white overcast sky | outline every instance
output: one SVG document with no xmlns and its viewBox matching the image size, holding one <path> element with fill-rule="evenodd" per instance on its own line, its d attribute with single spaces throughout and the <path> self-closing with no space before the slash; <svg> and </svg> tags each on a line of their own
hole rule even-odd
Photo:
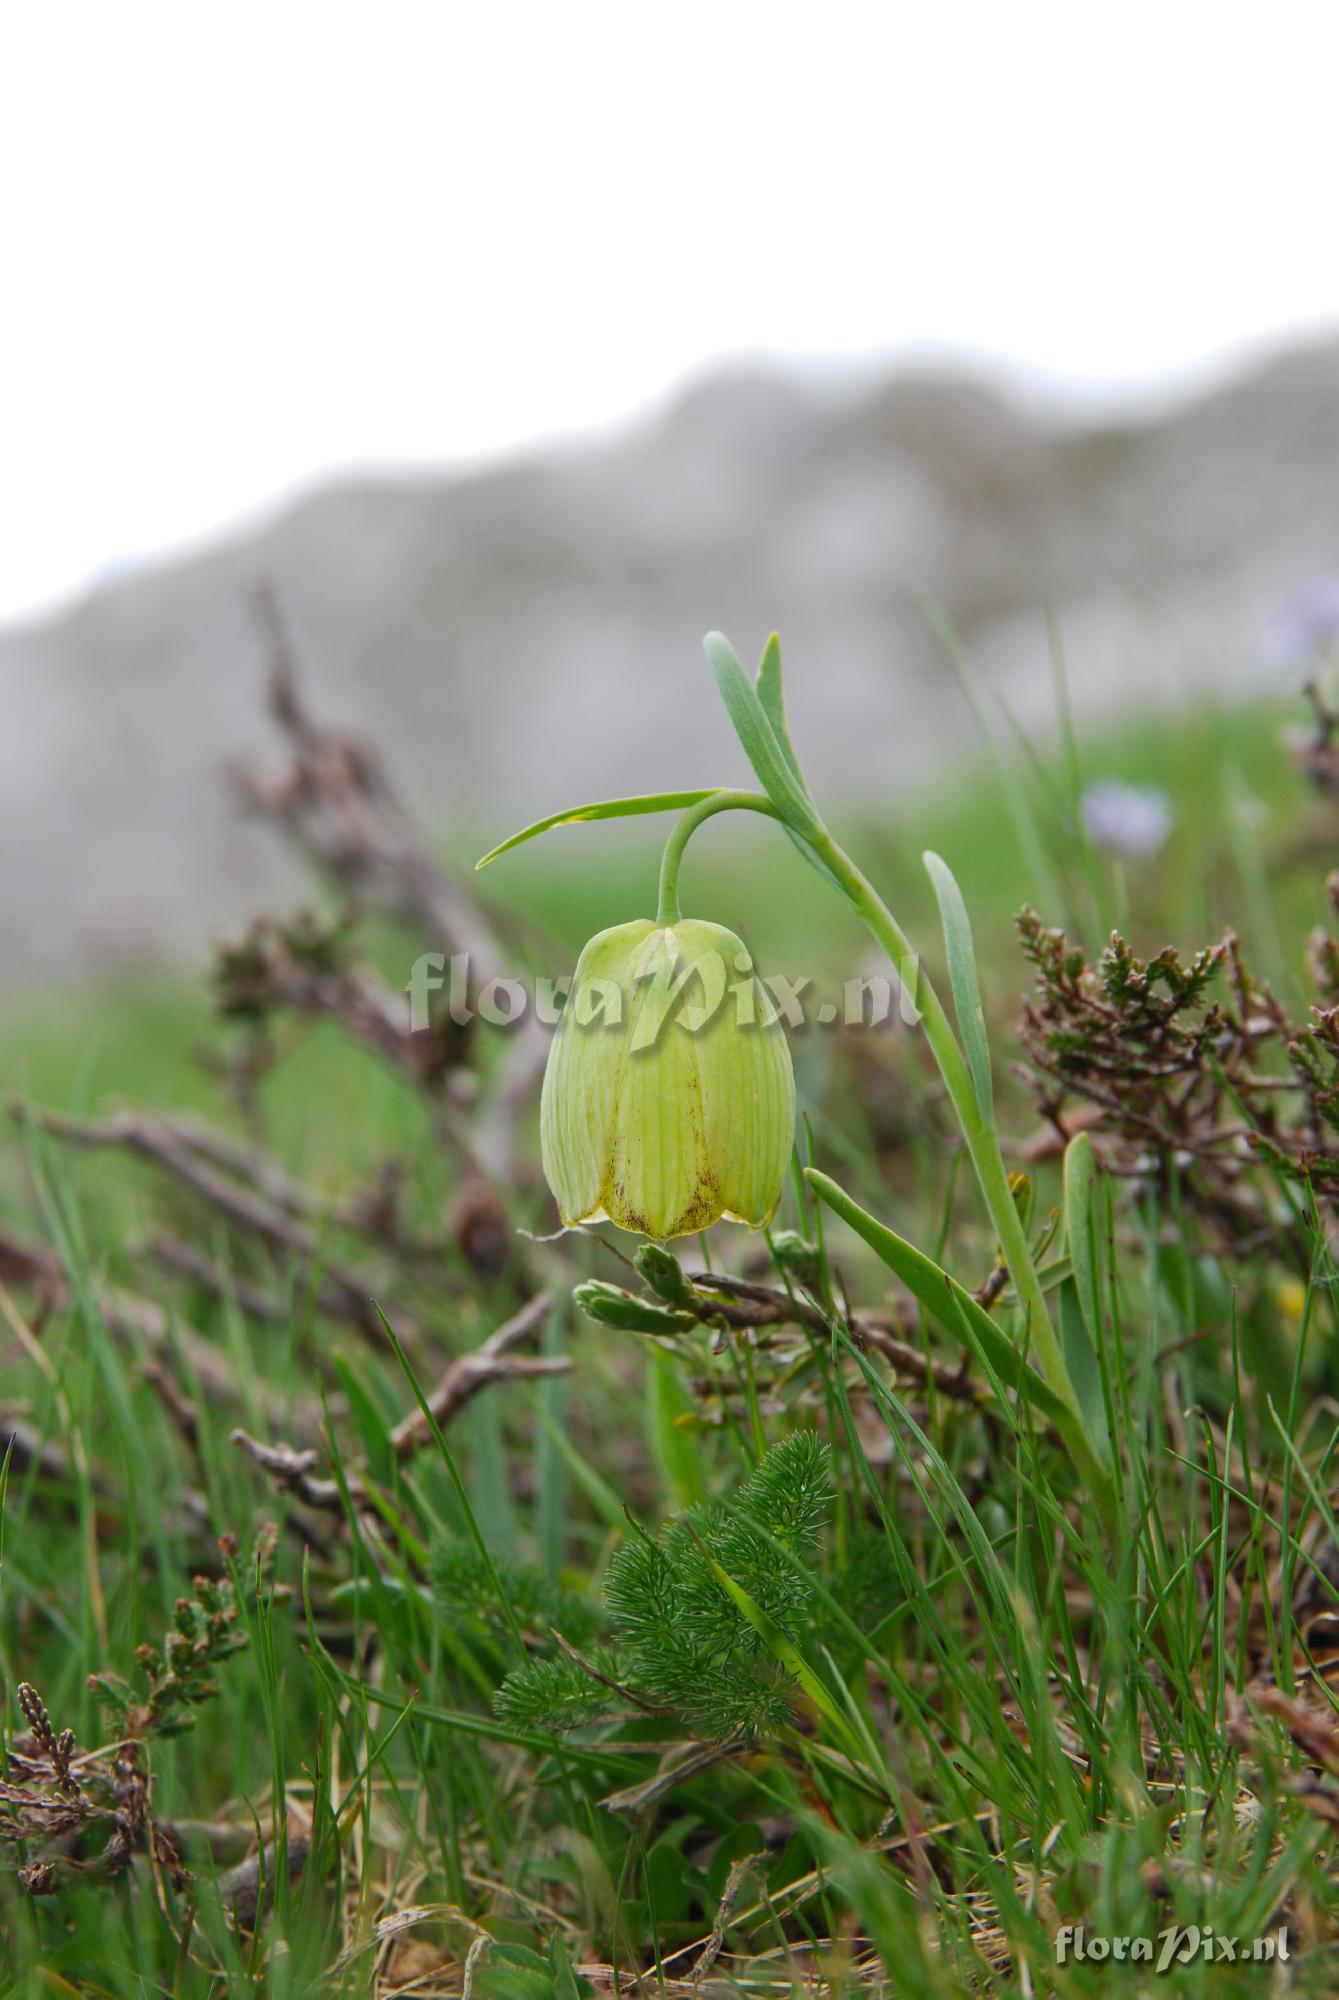
<svg viewBox="0 0 1339 2000">
<path fill-rule="evenodd" d="M 722 355 L 772 353 L 810 359 L 931 350 L 984 355 L 1074 392 L 1111 396 L 1194 381 L 1275 342 L 1339 325 L 1336 119 L 1339 19 L 1322 4 L 980 4 L 583 4 L 583 0 L 343 4 L 18 0 L 0 23 L 0 616 L 42 605 L 112 565 L 197 538 L 343 467 L 463 460 L 619 419 Z"/>
</svg>

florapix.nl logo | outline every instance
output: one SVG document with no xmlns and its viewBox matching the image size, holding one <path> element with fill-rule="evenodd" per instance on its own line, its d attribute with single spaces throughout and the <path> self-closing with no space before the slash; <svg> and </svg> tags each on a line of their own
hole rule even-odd
<svg viewBox="0 0 1339 2000">
<path fill-rule="evenodd" d="M 1088 1932 L 1083 1925 L 1066 1924 L 1055 1935 L 1056 1964 L 1147 1964 L 1155 1974 L 1169 1974 L 1175 1969 L 1197 1964 L 1230 1964 L 1255 1965 L 1286 1961 L 1289 1957 L 1287 1926 L 1250 1938 L 1215 1931 L 1212 1926 L 1172 1924 L 1154 1935 L 1109 1935 Z"/>
<path fill-rule="evenodd" d="M 659 965 L 645 976 L 651 1004 L 638 1006 L 635 1035 L 647 1045 L 669 1026 L 696 1035 L 730 1007 L 739 1025 L 765 1027 L 779 1021 L 785 1028 L 880 1028 L 896 1020 L 912 1027 L 920 1022 L 917 961 L 909 959 L 899 973 L 860 972 L 834 983 L 817 975 L 756 972 L 750 954 L 732 958 L 710 949 L 669 968 Z M 556 1027 L 567 1008 L 582 1028 L 620 1030 L 639 994 L 599 975 L 521 976 L 492 973 L 480 981 L 468 953 L 427 952 L 413 960 L 405 987 L 411 1033 L 425 1033 L 442 1014 L 460 1028 L 478 1020 L 492 1028 L 509 1029 L 530 1018 L 549 1028 Z"/>
</svg>

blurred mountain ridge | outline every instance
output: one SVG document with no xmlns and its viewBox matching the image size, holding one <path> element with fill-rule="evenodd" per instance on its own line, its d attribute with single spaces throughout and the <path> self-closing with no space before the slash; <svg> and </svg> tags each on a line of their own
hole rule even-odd
<svg viewBox="0 0 1339 2000">
<path fill-rule="evenodd" d="M 226 756 L 264 742 L 262 658 L 251 603 L 262 581 L 278 593 L 317 712 L 373 733 L 421 818 L 439 828 L 460 816 L 496 828 L 587 797 L 743 777 L 743 763 L 711 694 L 698 641 L 710 625 L 727 630 L 750 665 L 773 627 L 783 636 L 794 730 L 820 796 L 874 797 L 974 741 L 958 686 L 925 619 L 927 599 L 946 608 L 980 671 L 1026 729 L 1048 730 L 1054 708 L 1045 613 L 1056 615 L 1079 716 L 1259 684 L 1261 633 L 1290 592 L 1339 565 L 1339 343 L 1295 352 L 1154 419 L 1097 425 L 1058 420 L 965 375 L 899 374 L 841 395 L 780 372 L 739 368 L 697 384 L 661 417 L 602 442 L 554 447 L 476 473 L 366 477 L 331 486 L 208 549 L 109 578 L 61 615 L 0 633 L 0 678 L 10 724 L 0 735 L 0 923 L 7 988 L 197 949 L 205 932 L 238 922 L 263 898 L 301 893 L 268 832 L 239 824 L 223 772 Z"/>
</svg>

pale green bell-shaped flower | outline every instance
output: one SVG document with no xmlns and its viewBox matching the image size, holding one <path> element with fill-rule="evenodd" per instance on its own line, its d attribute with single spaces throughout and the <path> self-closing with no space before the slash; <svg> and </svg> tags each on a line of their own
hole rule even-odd
<svg viewBox="0 0 1339 2000">
<path fill-rule="evenodd" d="M 665 927 L 643 920 L 602 931 L 583 950 L 547 1064 L 540 1104 L 543 1167 L 566 1225 L 606 1219 L 659 1241 L 704 1229 L 722 1217 L 762 1228 L 776 1212 L 793 1144 L 795 1109 L 793 1076 L 786 1037 L 740 938 L 718 925 L 684 919 Z"/>
</svg>

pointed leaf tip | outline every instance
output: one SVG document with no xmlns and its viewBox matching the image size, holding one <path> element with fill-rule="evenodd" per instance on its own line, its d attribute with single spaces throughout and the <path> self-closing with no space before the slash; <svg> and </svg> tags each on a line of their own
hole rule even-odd
<svg viewBox="0 0 1339 2000">
<path fill-rule="evenodd" d="M 549 815 L 514 834 L 484 855 L 475 865 L 475 873 L 503 854 L 547 831 L 563 825 L 687 809 L 718 793 L 722 787 L 708 787 L 695 790 L 632 796 L 580 805 Z"/>
<path fill-rule="evenodd" d="M 719 691 L 737 735 L 760 784 L 792 833 L 811 839 L 818 829 L 814 809 L 800 778 L 794 754 L 784 736 L 784 717 L 779 735 L 754 683 L 750 681 L 729 641 L 720 632 L 710 632 L 704 638 L 704 648 Z"/>
<path fill-rule="evenodd" d="M 970 921 L 959 886 L 947 864 L 935 851 L 925 850 L 921 858 L 933 886 L 939 908 L 955 1011 L 977 1101 L 982 1115 L 989 1122 L 993 1117 L 993 1085 L 989 1049 L 977 976 Z"/>
<path fill-rule="evenodd" d="M 755 680 L 755 689 L 759 703 L 770 725 L 782 757 L 805 799 L 809 801 L 809 794 L 790 735 L 784 699 L 781 649 L 779 635 L 774 632 L 769 638 L 761 659 Z"/>
</svg>

